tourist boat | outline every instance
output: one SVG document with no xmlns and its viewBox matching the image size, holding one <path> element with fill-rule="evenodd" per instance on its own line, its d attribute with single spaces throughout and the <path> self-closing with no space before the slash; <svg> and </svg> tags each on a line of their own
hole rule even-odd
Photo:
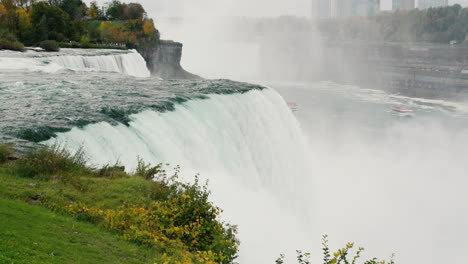
<svg viewBox="0 0 468 264">
<path fill-rule="evenodd" d="M 290 109 L 294 112 L 296 112 L 298 109 L 298 104 L 294 102 L 288 102 L 287 104 Z"/>
<path fill-rule="evenodd" d="M 392 111 L 401 115 L 406 116 L 412 116 L 414 113 L 413 109 L 403 106 L 397 105 L 395 105 L 391 107 Z"/>
</svg>

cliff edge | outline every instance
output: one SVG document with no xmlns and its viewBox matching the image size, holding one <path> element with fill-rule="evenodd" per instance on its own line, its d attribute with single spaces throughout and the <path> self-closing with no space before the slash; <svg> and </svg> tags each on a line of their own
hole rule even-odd
<svg viewBox="0 0 468 264">
<path fill-rule="evenodd" d="M 170 40 L 160 40 L 159 44 L 156 48 L 149 46 L 151 47 L 142 48 L 138 50 L 142 55 L 145 59 L 148 67 L 153 75 L 159 77 L 163 79 L 186 79 L 184 80 L 202 79 L 201 77 L 194 74 L 190 73 L 183 69 L 181 63 L 183 44 L 181 43 Z"/>
</svg>

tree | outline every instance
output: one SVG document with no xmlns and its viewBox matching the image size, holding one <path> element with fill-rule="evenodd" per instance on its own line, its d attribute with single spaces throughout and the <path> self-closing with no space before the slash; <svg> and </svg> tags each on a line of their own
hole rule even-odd
<svg viewBox="0 0 468 264">
<path fill-rule="evenodd" d="M 48 24 L 46 15 L 43 15 L 38 25 L 37 26 L 35 31 L 36 35 L 36 39 L 39 41 L 43 41 L 48 39 Z"/>
<path fill-rule="evenodd" d="M 0 4 L 0 22 L 3 20 L 7 13 L 7 11 L 3 4 Z"/>
<path fill-rule="evenodd" d="M 81 41 L 82 37 L 88 33 L 86 25 L 82 20 L 74 20 L 71 22 L 71 26 L 69 32 L 67 36 L 70 40 L 77 41 L 77 42 Z"/>
<path fill-rule="evenodd" d="M 14 1 L 15 0 L 1 0 L 1 2 L 4 7 L 7 11 L 11 10 L 15 8 Z"/>
<path fill-rule="evenodd" d="M 68 14 L 70 18 L 75 19 L 79 19 L 83 18 L 86 14 L 87 8 L 86 4 L 84 3 L 80 0 L 62 0 L 61 5 L 60 3 L 60 8 Z"/>
<path fill-rule="evenodd" d="M 123 19 L 128 20 L 138 19 L 142 20 L 145 17 L 146 13 L 144 9 L 141 4 L 137 3 L 131 3 L 125 6 L 124 5 L 123 14 Z"/>
<path fill-rule="evenodd" d="M 71 22 L 68 14 L 59 7 L 51 5 L 45 2 L 38 2 L 32 6 L 30 13 L 31 22 L 34 26 L 36 34 L 36 41 L 42 41 L 44 36 L 45 28 L 47 29 L 47 37 L 54 40 L 61 41 L 65 40 L 65 36 L 69 35 L 70 27 Z M 42 17 L 45 17 L 47 23 L 46 28 L 42 23 L 44 22 Z M 39 27 L 40 24 L 42 28 Z"/>
<path fill-rule="evenodd" d="M 153 35 L 155 32 L 156 31 L 153 20 L 151 19 L 147 19 L 149 20 L 145 20 L 143 24 L 143 31 L 144 35 L 149 36 Z"/>
<path fill-rule="evenodd" d="M 110 20 L 123 20 L 124 9 L 126 5 L 121 3 L 120 1 L 114 0 L 109 4 L 106 14 Z"/>
<path fill-rule="evenodd" d="M 99 12 L 99 8 L 96 1 L 92 1 L 94 2 L 91 2 L 90 9 L 89 7 L 87 14 L 88 12 L 88 16 L 92 19 L 97 19 L 98 17 Z"/>
<path fill-rule="evenodd" d="M 18 22 L 17 21 L 18 27 L 18 36 L 21 42 L 25 43 L 27 45 L 32 44 L 32 40 L 34 39 L 33 31 L 33 27 L 31 23 L 30 18 L 27 12 L 22 8 L 18 8 L 16 11 L 17 18 Z"/>
</svg>

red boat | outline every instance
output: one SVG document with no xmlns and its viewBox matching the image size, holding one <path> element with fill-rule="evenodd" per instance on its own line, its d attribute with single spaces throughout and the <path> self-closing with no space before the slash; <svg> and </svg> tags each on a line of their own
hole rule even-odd
<svg viewBox="0 0 468 264">
<path fill-rule="evenodd" d="M 409 108 L 402 106 L 394 105 L 393 107 L 392 105 L 392 110 L 396 112 L 403 113 L 413 113 L 413 110 L 410 108 Z"/>
<path fill-rule="evenodd" d="M 294 102 L 287 102 L 288 107 L 294 112 L 296 112 L 298 109 L 298 104 Z"/>
<path fill-rule="evenodd" d="M 406 116 L 412 116 L 414 113 L 413 109 L 403 106 L 395 105 L 391 107 L 392 111 L 401 115 Z"/>
</svg>

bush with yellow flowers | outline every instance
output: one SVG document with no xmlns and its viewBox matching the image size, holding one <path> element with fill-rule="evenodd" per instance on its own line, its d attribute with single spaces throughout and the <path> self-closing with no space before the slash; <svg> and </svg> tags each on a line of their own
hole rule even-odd
<svg viewBox="0 0 468 264">
<path fill-rule="evenodd" d="M 178 169 L 177 167 L 175 175 L 169 178 L 163 174 L 159 180 L 171 188 L 172 192 L 167 199 L 156 200 L 147 205 L 124 205 L 117 209 L 110 209 L 104 210 L 93 207 L 87 207 L 81 203 L 75 203 L 65 207 L 66 211 L 79 219 L 92 222 L 102 222 L 107 229 L 118 232 L 124 239 L 153 247 L 163 252 L 166 259 L 158 260 L 162 263 L 203 263 L 232 263 L 237 256 L 238 246 L 238 241 L 235 236 L 237 227 L 219 221 L 220 209 L 212 204 L 209 200 L 209 192 L 206 185 L 200 185 L 197 176 L 193 184 L 183 183 L 177 180 Z M 146 180 L 155 180 L 147 174 L 143 173 Z M 160 173 L 156 169 L 154 173 Z"/>
</svg>

